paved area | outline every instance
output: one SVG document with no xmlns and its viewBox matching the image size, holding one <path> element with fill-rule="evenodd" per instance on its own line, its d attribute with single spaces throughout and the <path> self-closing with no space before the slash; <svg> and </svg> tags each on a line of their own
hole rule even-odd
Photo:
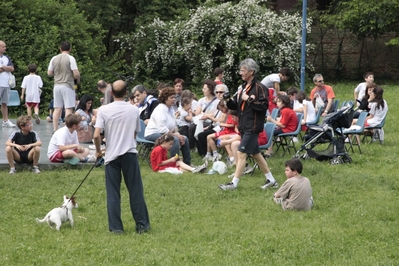
<svg viewBox="0 0 399 266">
<path fill-rule="evenodd" d="M 48 145 L 50 141 L 52 135 L 53 129 L 53 125 L 45 120 L 41 120 L 41 124 L 35 124 L 33 119 L 33 131 L 36 131 L 39 137 L 42 142 L 41 153 L 39 163 L 39 168 L 42 170 L 56 169 L 60 167 L 69 168 L 80 168 L 87 164 L 80 163 L 75 166 L 68 165 L 63 163 L 52 163 L 48 160 L 47 155 Z M 2 143 L 0 153 L 0 170 L 9 169 L 9 165 L 6 157 L 5 148 L 5 144 L 12 132 L 19 128 L 8 128 L 0 126 L 0 132 L 1 130 L 0 139 L 0 143 Z M 32 166 L 16 164 L 17 171 L 19 169 L 31 167 Z M 91 144 L 88 143 L 86 144 L 81 144 L 82 146 L 87 147 Z M 16 123 L 16 119 L 10 119 L 15 125 Z M 59 127 L 64 126 L 63 124 Z"/>
</svg>

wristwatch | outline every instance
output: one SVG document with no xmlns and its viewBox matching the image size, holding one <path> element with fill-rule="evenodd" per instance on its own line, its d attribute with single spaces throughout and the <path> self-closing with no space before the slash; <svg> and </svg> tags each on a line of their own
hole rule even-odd
<svg viewBox="0 0 399 266">
<path fill-rule="evenodd" d="M 324 113 L 328 113 L 327 109 L 326 111 L 325 109 Z"/>
</svg>

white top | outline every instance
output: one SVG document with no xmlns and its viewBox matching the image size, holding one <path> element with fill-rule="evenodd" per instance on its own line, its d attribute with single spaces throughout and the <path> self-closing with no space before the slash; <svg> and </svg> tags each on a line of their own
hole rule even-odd
<svg viewBox="0 0 399 266">
<path fill-rule="evenodd" d="M 192 100 L 191 104 L 191 108 L 194 112 L 195 111 L 198 105 L 198 101 L 193 99 Z"/>
<path fill-rule="evenodd" d="M 358 95 L 357 99 L 360 100 L 364 97 L 366 91 L 366 87 L 367 83 L 365 82 L 359 84 L 358 85 L 355 89 L 354 92 L 358 93 Z"/>
<path fill-rule="evenodd" d="M 313 104 L 311 100 L 303 100 L 303 105 L 307 107 L 307 114 L 305 123 L 313 122 L 316 118 L 316 112 Z"/>
<path fill-rule="evenodd" d="M 301 103 L 297 100 L 294 100 L 293 103 L 293 109 L 295 112 L 299 112 L 296 110 L 303 108 L 303 103 Z M 300 112 L 303 113 L 303 110 Z"/>
<path fill-rule="evenodd" d="M 217 105 L 218 105 L 220 101 L 219 99 L 215 99 L 210 105 L 206 108 L 206 105 L 207 106 L 209 102 L 207 102 L 207 98 L 206 97 L 202 97 L 198 102 L 197 106 L 201 106 L 201 109 L 202 113 L 209 114 L 215 114 L 215 113 L 217 110 Z M 210 123 L 212 122 L 209 118 L 208 120 L 206 120 L 204 121 Z M 202 110 L 206 109 L 205 112 Z"/>
<path fill-rule="evenodd" d="M 169 108 L 168 108 L 165 104 L 161 103 L 153 110 L 153 112 L 146 127 L 144 136 L 146 137 L 155 133 L 160 133 L 162 134 L 170 132 L 174 132 L 176 125 L 176 119 L 175 119 L 173 107 Z"/>
<path fill-rule="evenodd" d="M 181 127 L 184 126 L 189 126 L 191 123 L 191 121 L 186 121 L 185 118 L 188 114 L 188 112 L 183 109 L 182 109 L 181 105 L 178 109 L 178 110 L 180 113 L 180 115 L 176 122 L 177 122 L 177 125 Z"/>
<path fill-rule="evenodd" d="M 384 101 L 384 108 L 380 107 L 379 109 L 375 108 L 377 107 L 377 103 L 375 102 L 371 102 L 370 105 L 370 109 L 369 114 L 373 115 L 373 118 L 367 120 L 368 125 L 372 127 L 379 125 L 385 117 L 387 113 L 388 109 L 388 106 L 385 100 Z"/>
<path fill-rule="evenodd" d="M 265 77 L 261 82 L 263 84 L 269 89 L 270 88 L 274 88 L 274 82 L 282 83 L 281 82 L 281 80 L 279 74 L 278 74 L 274 73 L 276 74 L 271 74 Z"/>
<path fill-rule="evenodd" d="M 6 71 L 4 71 L 0 73 L 0 87 L 10 88 L 9 87 L 9 80 L 11 73 Z M 11 61 L 7 56 L 3 54 L 4 55 L 0 56 L 0 65 L 3 66 L 13 65 Z"/>
<path fill-rule="evenodd" d="M 25 101 L 26 102 L 40 103 L 40 96 L 39 89 L 43 87 L 43 83 L 41 77 L 35 74 L 31 75 L 28 75 L 24 77 L 22 83 L 21 88 L 27 89 L 25 91 L 26 94 Z"/>
<path fill-rule="evenodd" d="M 47 155 L 49 159 L 53 156 L 53 154 L 59 151 L 59 146 L 66 146 L 74 144 L 79 144 L 78 137 L 76 130 L 71 133 L 67 127 L 66 126 L 59 129 L 55 132 L 51 138 L 48 148 L 48 150 Z"/>
<path fill-rule="evenodd" d="M 107 164 L 118 157 L 127 153 L 137 153 L 137 143 L 135 138 L 133 137 L 135 133 L 140 132 L 140 116 L 138 107 L 124 101 L 114 101 L 114 102 L 101 106 L 98 111 L 95 127 L 104 129 L 104 135 L 107 144 L 105 156 L 105 164 Z"/>
</svg>

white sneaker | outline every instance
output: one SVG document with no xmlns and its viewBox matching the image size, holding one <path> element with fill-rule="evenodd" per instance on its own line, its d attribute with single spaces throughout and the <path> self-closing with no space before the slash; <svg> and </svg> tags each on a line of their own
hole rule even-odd
<svg viewBox="0 0 399 266">
<path fill-rule="evenodd" d="M 213 159 L 214 158 L 210 155 L 208 154 L 202 159 L 205 161 L 212 161 Z"/>
<path fill-rule="evenodd" d="M 95 145 L 89 145 L 89 149 L 93 150 L 97 150 L 96 149 Z M 101 145 L 100 148 L 102 150 L 104 150 L 106 148 L 105 145 Z"/>
<path fill-rule="evenodd" d="M 230 182 L 226 184 L 221 184 L 220 183 L 219 188 L 226 191 L 227 190 L 235 190 L 236 188 L 236 186 L 234 186 L 233 182 Z"/>
<path fill-rule="evenodd" d="M 5 121 L 4 120 L 2 126 L 5 127 L 16 127 L 16 125 L 14 124 L 9 120 Z"/>
<path fill-rule="evenodd" d="M 15 174 L 16 173 L 16 169 L 14 168 L 15 169 L 10 169 L 9 174 Z"/>
<path fill-rule="evenodd" d="M 40 117 L 39 119 L 38 114 L 34 114 L 35 122 L 36 124 L 40 124 Z"/>
<path fill-rule="evenodd" d="M 216 154 L 218 155 L 214 155 L 212 158 L 212 161 L 215 162 L 221 160 L 222 156 L 221 154 Z"/>
<path fill-rule="evenodd" d="M 41 173 L 41 172 L 37 166 L 35 166 L 32 168 L 32 172 L 37 174 Z"/>
<path fill-rule="evenodd" d="M 261 186 L 262 189 L 273 188 L 278 188 L 279 186 L 277 182 L 275 181 L 274 183 L 270 182 L 271 181 L 267 179 L 266 183 L 264 184 L 266 185 Z"/>
<path fill-rule="evenodd" d="M 208 166 L 208 161 L 204 161 L 206 162 L 202 165 L 195 168 L 192 172 L 193 173 L 201 173 L 205 172 Z"/>
<path fill-rule="evenodd" d="M 253 172 L 253 167 L 249 166 L 251 165 L 246 165 L 244 169 L 243 174 L 249 174 Z"/>
</svg>

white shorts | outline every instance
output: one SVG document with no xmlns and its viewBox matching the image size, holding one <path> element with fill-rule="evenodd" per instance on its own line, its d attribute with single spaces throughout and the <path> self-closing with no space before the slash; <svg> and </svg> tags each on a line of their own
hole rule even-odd
<svg viewBox="0 0 399 266">
<path fill-rule="evenodd" d="M 54 101 L 54 105 L 53 103 L 54 108 L 63 108 L 61 107 L 70 108 L 75 108 L 75 91 L 74 89 L 64 85 L 55 85 L 54 88 L 53 95 Z"/>
</svg>

